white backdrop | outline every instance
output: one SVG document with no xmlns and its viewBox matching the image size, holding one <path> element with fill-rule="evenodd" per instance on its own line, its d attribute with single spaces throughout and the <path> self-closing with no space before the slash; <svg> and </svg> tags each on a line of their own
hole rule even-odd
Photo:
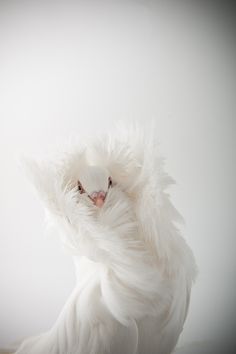
<svg viewBox="0 0 236 354">
<path fill-rule="evenodd" d="M 72 135 L 95 132 L 111 126 L 116 119 L 128 120 L 134 119 L 149 125 L 150 119 L 156 118 L 158 127 L 157 137 L 161 144 L 162 153 L 167 157 L 166 168 L 178 184 L 170 189 L 175 205 L 187 221 L 183 233 L 195 254 L 199 269 L 199 276 L 193 291 L 189 315 L 181 338 L 182 342 L 206 341 L 219 336 L 224 340 L 229 339 L 236 323 L 235 308 L 235 191 L 234 187 L 235 173 L 234 161 L 235 141 L 235 64 L 234 23 L 226 0 L 224 7 L 217 6 L 217 2 L 206 2 L 202 7 L 198 1 L 161 2 L 157 1 L 31 1 L 11 1 L 0 1 L 0 139 L 1 143 L 0 156 L 1 165 L 0 186 L 0 347 L 20 338 L 49 329 L 57 317 L 74 284 L 74 273 L 71 258 L 62 248 L 55 234 L 49 236 L 45 235 L 43 208 L 18 165 L 18 159 L 21 154 L 38 156 L 52 152 Z"/>
</svg>

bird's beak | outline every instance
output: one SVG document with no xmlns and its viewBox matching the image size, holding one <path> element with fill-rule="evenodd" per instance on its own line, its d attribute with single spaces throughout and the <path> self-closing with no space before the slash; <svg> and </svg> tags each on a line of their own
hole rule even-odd
<svg viewBox="0 0 236 354">
<path fill-rule="evenodd" d="M 100 192 L 93 192 L 90 196 L 90 197 L 94 204 L 95 205 L 100 208 L 102 207 L 105 201 L 106 195 L 107 194 L 103 191 L 98 191 Z"/>
</svg>

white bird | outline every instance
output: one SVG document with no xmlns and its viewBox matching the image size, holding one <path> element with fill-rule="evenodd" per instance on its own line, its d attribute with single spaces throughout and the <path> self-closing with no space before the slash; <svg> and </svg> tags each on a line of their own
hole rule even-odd
<svg viewBox="0 0 236 354">
<path fill-rule="evenodd" d="M 54 162 L 44 163 L 28 162 L 28 170 L 51 219 L 61 232 L 63 241 L 73 253 L 76 268 L 77 284 L 56 322 L 50 331 L 24 341 L 15 353 L 18 354 L 170 354 L 175 346 L 182 330 L 189 306 L 191 287 L 196 275 L 196 266 L 192 252 L 178 231 L 175 223 L 182 218 L 171 203 L 165 190 L 173 181 L 164 171 L 153 127 L 145 133 L 141 128 L 133 126 L 129 129 L 117 129 L 113 135 L 106 134 L 96 138 L 87 145 L 80 147 L 75 146 Z"/>
</svg>

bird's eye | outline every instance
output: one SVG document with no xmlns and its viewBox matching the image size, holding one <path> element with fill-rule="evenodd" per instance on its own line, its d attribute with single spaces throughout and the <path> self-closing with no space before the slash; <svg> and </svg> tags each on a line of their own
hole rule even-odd
<svg viewBox="0 0 236 354">
<path fill-rule="evenodd" d="M 80 183 L 79 181 L 78 183 L 78 190 L 80 194 L 81 194 L 85 192 L 81 184 Z"/>
<path fill-rule="evenodd" d="M 108 179 L 108 187 L 111 187 L 112 185 L 112 180 L 110 176 Z"/>
</svg>

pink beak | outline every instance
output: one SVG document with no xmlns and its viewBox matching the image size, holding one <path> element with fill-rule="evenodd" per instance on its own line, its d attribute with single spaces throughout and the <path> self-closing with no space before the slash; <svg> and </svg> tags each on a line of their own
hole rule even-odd
<svg viewBox="0 0 236 354">
<path fill-rule="evenodd" d="M 106 197 L 106 193 L 104 191 L 101 191 L 97 192 L 93 192 L 90 196 L 94 203 L 97 207 L 102 207 L 104 203 Z"/>
</svg>

